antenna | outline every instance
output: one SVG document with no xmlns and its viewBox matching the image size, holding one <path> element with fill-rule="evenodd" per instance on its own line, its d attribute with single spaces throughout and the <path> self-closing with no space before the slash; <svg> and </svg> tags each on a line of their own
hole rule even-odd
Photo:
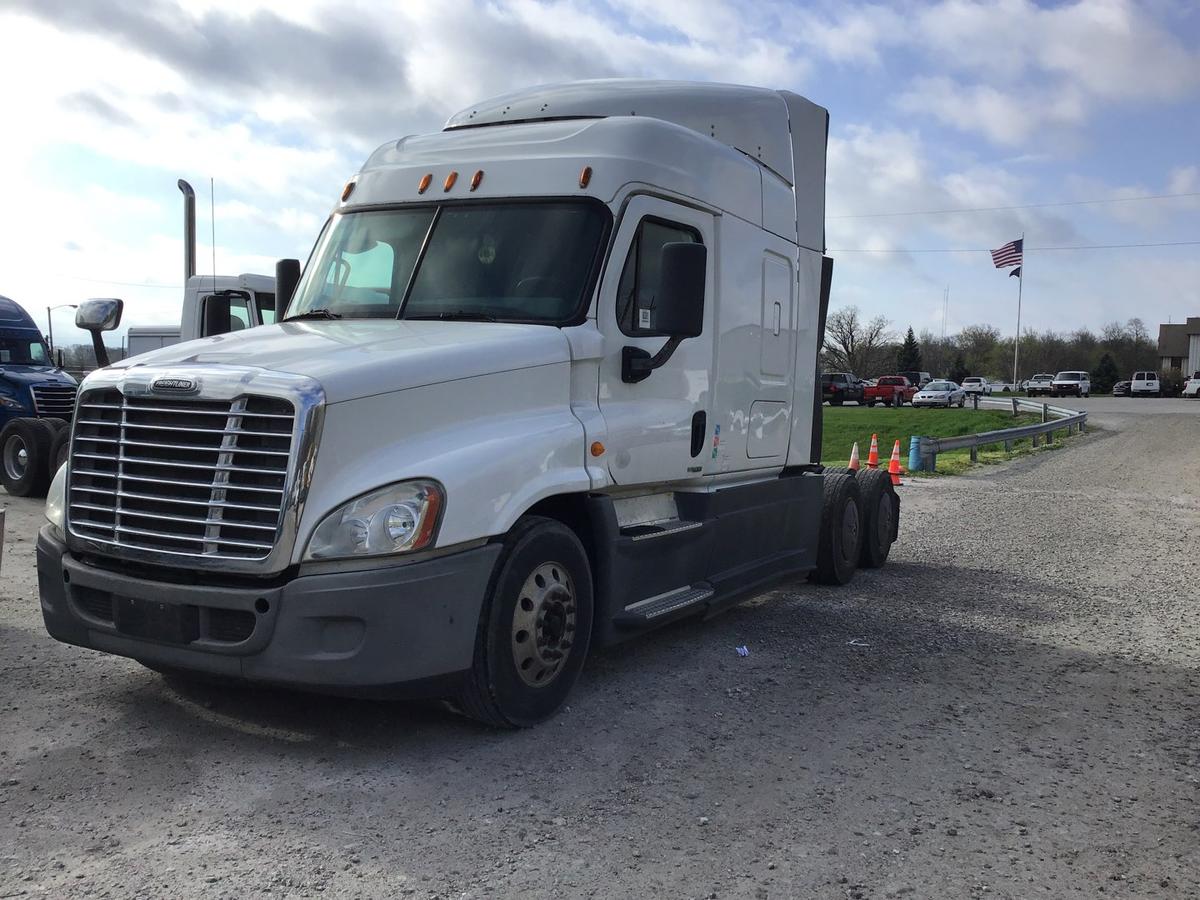
<svg viewBox="0 0 1200 900">
<path fill-rule="evenodd" d="M 210 175 L 210 213 L 212 252 L 212 262 L 213 292 L 216 293 L 216 266 L 215 261 L 216 257 L 215 240 L 215 183 L 213 177 Z"/>
</svg>

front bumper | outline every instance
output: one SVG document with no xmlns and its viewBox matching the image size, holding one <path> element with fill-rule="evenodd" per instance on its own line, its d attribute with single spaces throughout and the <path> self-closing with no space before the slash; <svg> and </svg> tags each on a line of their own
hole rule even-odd
<svg viewBox="0 0 1200 900">
<path fill-rule="evenodd" d="M 84 563 L 72 555 L 46 525 L 38 536 L 37 563 L 42 612 L 48 633 L 60 641 L 132 658 L 152 666 L 169 667 L 327 692 L 365 694 L 415 693 L 425 684 L 435 693 L 471 667 L 481 609 L 500 546 L 490 545 L 407 565 L 302 576 L 270 588 L 187 585 L 135 577 Z"/>
</svg>

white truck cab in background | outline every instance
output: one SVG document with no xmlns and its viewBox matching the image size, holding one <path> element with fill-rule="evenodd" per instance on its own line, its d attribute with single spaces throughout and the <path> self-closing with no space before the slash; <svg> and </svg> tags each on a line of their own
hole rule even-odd
<svg viewBox="0 0 1200 900">
<path fill-rule="evenodd" d="M 59 640 L 133 657 L 154 668 L 209 673 L 335 692 L 417 692 L 447 697 L 468 714 L 496 725 L 530 726 L 562 705 L 591 646 L 621 641 L 680 617 L 710 615 L 785 578 L 811 573 L 825 583 L 845 583 L 858 565 L 882 566 L 897 534 L 899 503 L 886 473 L 822 472 L 817 361 L 833 265 L 824 255 L 826 110 L 792 93 L 737 86 L 647 81 L 598 81 L 532 89 L 463 109 L 438 133 L 388 141 L 342 190 L 303 273 L 293 260 L 278 267 L 279 322 L 170 346 L 93 373 L 81 387 L 70 461 L 50 490 L 37 558 L 46 627 Z"/>
<path fill-rule="evenodd" d="M 180 179 L 177 184 L 184 197 L 184 297 L 179 326 L 132 326 L 127 331 L 126 356 L 135 356 L 173 344 L 274 323 L 276 315 L 275 277 L 256 274 L 243 274 L 235 276 L 196 274 L 195 192 L 187 181 Z"/>
</svg>

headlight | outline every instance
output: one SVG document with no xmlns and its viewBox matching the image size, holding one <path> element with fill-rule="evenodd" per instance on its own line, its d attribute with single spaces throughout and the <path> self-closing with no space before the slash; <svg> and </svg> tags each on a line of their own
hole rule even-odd
<svg viewBox="0 0 1200 900">
<path fill-rule="evenodd" d="M 438 483 L 427 480 L 415 480 L 398 483 L 366 494 L 347 503 L 335 510 L 318 525 L 308 543 L 304 556 L 304 560 L 313 560 L 386 555 L 422 550 L 432 545 L 444 504 L 444 491 Z"/>
<path fill-rule="evenodd" d="M 6 394 L 0 394 L 0 408 L 3 408 L 18 411 L 25 411 L 25 406 L 18 400 L 14 397 Z"/>
<path fill-rule="evenodd" d="M 65 540 L 66 494 L 67 471 L 68 466 L 64 464 L 56 472 L 47 491 L 45 510 L 45 516 L 48 521 L 57 531 L 56 536 L 59 540 Z"/>
</svg>

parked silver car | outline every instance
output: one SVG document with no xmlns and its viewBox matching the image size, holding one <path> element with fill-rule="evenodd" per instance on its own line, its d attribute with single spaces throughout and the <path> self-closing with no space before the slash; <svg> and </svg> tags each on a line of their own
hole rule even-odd
<svg viewBox="0 0 1200 900">
<path fill-rule="evenodd" d="M 911 402 L 914 407 L 929 406 L 940 406 L 948 408 L 955 404 L 960 408 L 964 407 L 966 394 L 960 385 L 954 382 L 946 380 L 936 380 L 930 382 L 915 395 Z"/>
</svg>

